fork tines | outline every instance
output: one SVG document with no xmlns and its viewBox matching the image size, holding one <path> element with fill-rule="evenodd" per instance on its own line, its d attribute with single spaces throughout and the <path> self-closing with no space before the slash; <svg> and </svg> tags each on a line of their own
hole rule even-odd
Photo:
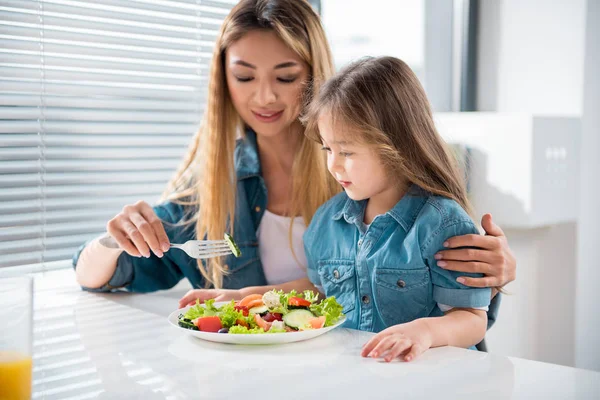
<svg viewBox="0 0 600 400">
<path fill-rule="evenodd" d="M 231 250 L 227 244 L 223 241 L 213 241 L 216 243 L 212 243 L 205 241 L 198 244 L 198 257 L 207 258 L 217 257 L 232 254 Z"/>
</svg>

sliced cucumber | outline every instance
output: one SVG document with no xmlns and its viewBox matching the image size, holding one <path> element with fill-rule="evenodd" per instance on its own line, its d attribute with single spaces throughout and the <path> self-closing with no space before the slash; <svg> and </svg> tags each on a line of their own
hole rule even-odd
<svg viewBox="0 0 600 400">
<path fill-rule="evenodd" d="M 298 309 L 289 312 L 289 313 L 283 316 L 283 320 L 285 324 L 293 328 L 303 328 L 307 325 L 309 320 L 316 317 L 313 313 L 307 310 L 303 309 Z"/>
<path fill-rule="evenodd" d="M 178 321 L 178 325 L 183 328 L 193 330 L 199 330 L 197 326 L 196 326 L 192 323 L 182 319 Z"/>
<path fill-rule="evenodd" d="M 262 314 L 268 312 L 268 307 L 264 305 L 263 306 L 259 306 L 251 308 L 247 311 L 251 314 Z"/>
<path fill-rule="evenodd" d="M 241 251 L 233 239 L 232 236 L 225 232 L 224 237 L 224 238 L 235 257 L 240 257 L 241 255 Z"/>
</svg>

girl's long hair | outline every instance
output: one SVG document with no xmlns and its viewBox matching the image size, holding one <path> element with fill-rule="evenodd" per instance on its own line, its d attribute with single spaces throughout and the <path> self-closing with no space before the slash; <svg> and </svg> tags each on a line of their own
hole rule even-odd
<svg viewBox="0 0 600 400">
<path fill-rule="evenodd" d="M 188 210 L 194 210 L 185 221 L 195 224 L 195 234 L 198 239 L 221 240 L 226 230 L 235 237 L 234 228 L 237 178 L 234 163 L 234 154 L 237 137 L 245 131 L 245 125 L 233 105 L 227 86 L 225 68 L 225 54 L 230 45 L 252 30 L 268 30 L 273 32 L 310 66 L 310 81 L 301 101 L 307 104 L 319 88 L 319 83 L 333 75 L 334 69 L 330 49 L 319 18 L 306 0 L 241 0 L 231 11 L 222 24 L 214 49 L 208 88 L 208 100 L 202 124 L 192 141 L 182 163 L 169 183 L 163 195 L 163 199 L 186 205 Z M 301 216 L 307 226 L 318 207 L 340 190 L 329 176 L 325 159 L 317 144 L 302 135 L 292 168 L 292 198 L 288 213 L 290 217 Z M 198 267 L 206 282 L 206 286 L 222 287 L 224 274 L 228 273 L 220 258 L 213 258 L 204 264 L 199 261 Z M 291 247 L 291 223 L 289 234 Z"/>
<path fill-rule="evenodd" d="M 432 193 L 455 200 L 472 217 L 472 209 L 467 196 L 465 180 L 459 169 L 456 158 L 435 128 L 430 105 L 424 90 L 413 71 L 402 61 L 393 57 L 363 58 L 349 65 L 322 86 L 303 118 L 307 125 L 306 134 L 314 140 L 320 141 L 317 122 L 320 117 L 326 116 L 345 128 L 344 133 L 353 140 L 373 147 L 392 177 L 400 177 L 398 184 L 413 183 Z"/>
</svg>

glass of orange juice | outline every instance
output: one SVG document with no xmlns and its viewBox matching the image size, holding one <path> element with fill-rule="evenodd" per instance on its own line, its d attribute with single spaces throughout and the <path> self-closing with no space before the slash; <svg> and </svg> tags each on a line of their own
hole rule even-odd
<svg viewBox="0 0 600 400">
<path fill-rule="evenodd" d="M 31 398 L 32 372 L 32 311 L 33 281 L 31 277 L 20 277 L 0 279 L 0 400 L 18 400 Z"/>
</svg>

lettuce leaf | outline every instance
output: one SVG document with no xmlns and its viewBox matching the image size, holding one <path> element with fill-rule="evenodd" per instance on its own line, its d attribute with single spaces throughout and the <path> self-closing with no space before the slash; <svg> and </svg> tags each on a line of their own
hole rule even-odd
<svg viewBox="0 0 600 400">
<path fill-rule="evenodd" d="M 262 334 L 267 333 L 261 328 L 253 328 L 249 329 L 243 326 L 239 325 L 234 325 L 229 329 L 229 333 L 232 334 Z"/>
<path fill-rule="evenodd" d="M 282 290 L 278 290 L 274 292 L 276 293 L 280 296 L 280 300 L 281 304 L 285 307 L 287 307 L 288 303 L 290 297 L 301 297 L 301 294 L 299 294 L 294 290 L 289 291 L 291 292 L 286 293 Z"/>
<path fill-rule="evenodd" d="M 184 314 L 184 318 L 186 318 L 192 320 L 197 319 L 195 318 L 203 317 L 206 310 L 203 306 L 200 305 L 199 300 L 197 300 L 195 305 L 193 306 Z"/>
<path fill-rule="evenodd" d="M 319 294 L 314 292 L 310 290 L 306 290 L 303 292 L 304 298 L 312 303 L 316 303 L 318 300 Z"/>
<path fill-rule="evenodd" d="M 217 314 L 220 310 L 220 309 L 214 306 L 215 300 L 213 299 L 209 299 L 204 302 L 205 312 L 204 311 L 204 316 L 212 316 L 217 315 Z"/>
<path fill-rule="evenodd" d="M 196 304 L 189 309 L 184 315 L 184 318 L 189 318 L 187 319 L 193 320 L 200 317 L 211 316 L 216 315 L 219 310 L 218 308 L 214 306 L 214 299 L 207 300 L 203 306 L 197 298 Z"/>
<path fill-rule="evenodd" d="M 223 327 L 229 328 L 236 324 L 238 319 L 245 319 L 242 312 L 234 309 L 235 303 L 234 299 L 230 302 L 222 306 L 219 312 L 219 316 Z"/>
<path fill-rule="evenodd" d="M 339 304 L 333 296 L 329 296 L 318 304 L 312 304 L 310 307 L 311 312 L 318 316 L 325 316 L 326 320 L 324 326 L 330 326 L 335 325 L 342 316 L 343 307 Z"/>
</svg>

